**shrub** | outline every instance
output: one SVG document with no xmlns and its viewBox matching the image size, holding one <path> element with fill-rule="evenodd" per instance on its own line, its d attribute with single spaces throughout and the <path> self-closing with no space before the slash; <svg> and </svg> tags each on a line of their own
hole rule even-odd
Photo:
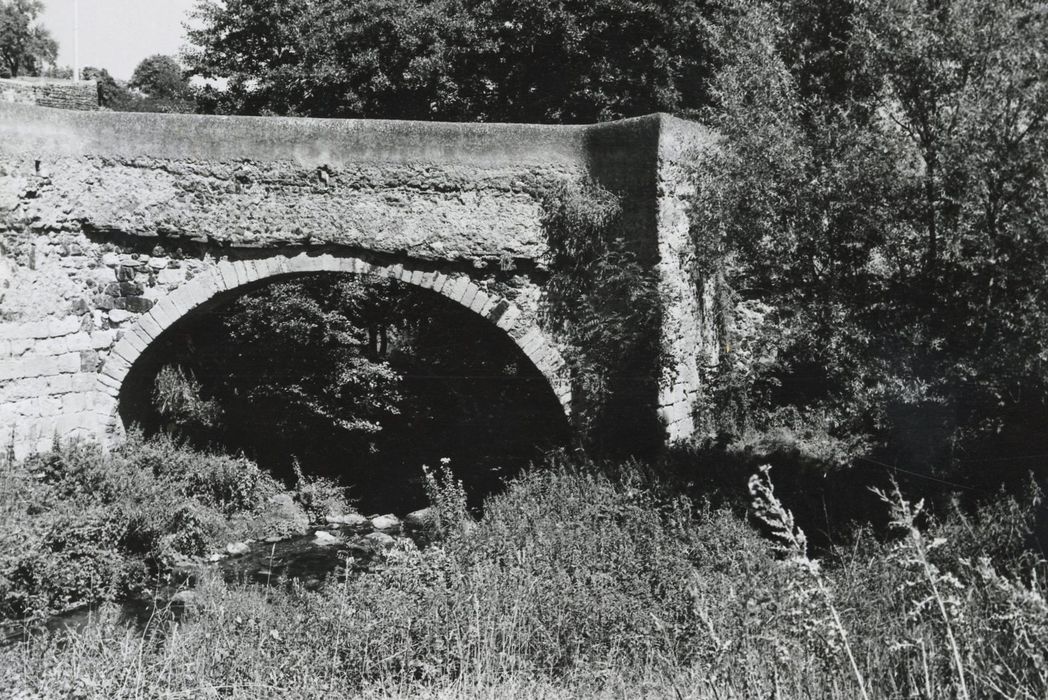
<svg viewBox="0 0 1048 700">
<path fill-rule="evenodd" d="M 186 373 L 181 366 L 166 365 L 159 370 L 154 381 L 153 396 L 153 403 L 159 415 L 168 422 L 173 432 L 195 431 L 216 427 L 223 411 L 214 399 L 203 399 L 201 395 L 202 389 L 201 385 L 191 373 Z"/>
<path fill-rule="evenodd" d="M 348 490 L 333 480 L 319 475 L 307 475 L 303 473 L 297 459 L 293 459 L 292 465 L 295 478 L 294 493 L 296 499 L 310 517 L 310 519 L 315 521 L 331 513 L 340 514 L 349 512 L 350 508 L 347 494 Z"/>
<path fill-rule="evenodd" d="M 88 602 L 134 595 L 178 557 L 202 555 L 242 532 L 232 532 L 231 518 L 256 511 L 280 487 L 248 460 L 194 452 L 165 437 L 147 441 L 133 434 L 124 446 L 106 455 L 96 446 L 81 444 L 58 446 L 49 453 L 33 456 L 19 463 L 4 460 L 0 514 L 0 619 L 53 612 Z"/>
<path fill-rule="evenodd" d="M 133 434 L 119 452 L 120 457 L 128 460 L 134 469 L 151 473 L 160 479 L 172 482 L 183 496 L 194 499 L 227 515 L 237 512 L 255 510 L 280 489 L 278 482 L 251 461 L 243 457 L 233 457 L 219 453 L 195 450 L 167 435 L 159 434 L 148 440 Z"/>
</svg>

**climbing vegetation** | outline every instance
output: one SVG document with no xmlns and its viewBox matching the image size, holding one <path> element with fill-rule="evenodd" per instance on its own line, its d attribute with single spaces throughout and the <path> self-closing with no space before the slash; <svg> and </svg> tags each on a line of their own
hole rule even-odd
<svg viewBox="0 0 1048 700">
<path fill-rule="evenodd" d="M 566 183 L 544 199 L 543 227 L 547 238 L 550 275 L 543 289 L 543 313 L 546 323 L 565 345 L 576 391 L 574 408 L 583 436 L 598 446 L 608 438 L 601 434 L 614 429 L 611 402 L 643 389 L 629 386 L 630 382 L 654 384 L 660 356 L 658 278 L 650 262 L 642 259 L 624 226 L 621 205 L 617 197 L 599 184 L 588 181 Z M 633 416 L 643 413 L 642 403 L 632 405 Z"/>
</svg>

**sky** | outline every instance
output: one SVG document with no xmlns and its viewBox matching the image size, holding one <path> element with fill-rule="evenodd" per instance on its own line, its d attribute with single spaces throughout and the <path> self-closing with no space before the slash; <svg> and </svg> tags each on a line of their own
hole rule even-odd
<svg viewBox="0 0 1048 700">
<path fill-rule="evenodd" d="M 195 4 L 195 0 L 79 0 L 79 45 L 80 65 L 106 68 L 116 79 L 129 79 L 141 59 L 156 54 L 177 55 L 184 43 L 183 22 L 188 18 L 188 12 Z M 74 66 L 74 0 L 43 0 L 45 8 L 39 19 L 40 23 L 50 30 L 59 45 L 58 66 Z"/>
</svg>

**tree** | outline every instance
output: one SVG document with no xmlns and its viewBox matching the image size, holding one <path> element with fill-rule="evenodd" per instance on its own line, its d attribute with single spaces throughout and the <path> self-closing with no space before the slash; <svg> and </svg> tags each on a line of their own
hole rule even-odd
<svg viewBox="0 0 1048 700">
<path fill-rule="evenodd" d="M 737 434 L 794 417 L 822 423 L 836 437 L 861 434 L 882 458 L 913 468 L 993 482 L 1004 466 L 1037 466 L 1023 456 L 1046 451 L 1040 424 L 1047 419 L 1048 296 L 1043 289 L 1048 257 L 1048 18 L 1033 0 L 921 2 L 805 3 L 784 1 L 734 3 L 717 31 L 723 64 L 712 89 L 716 104 L 707 116 L 725 136 L 724 149 L 701 173 L 694 236 L 704 258 L 703 277 L 720 275 L 730 292 L 724 325 L 721 380 L 731 395 L 745 397 L 734 425 L 720 426 Z M 969 467 L 990 454 L 1003 460 L 988 479 Z M 755 323 L 751 312 L 759 298 L 773 304 Z"/>
<path fill-rule="evenodd" d="M 133 101 L 133 97 L 125 87 L 116 81 L 106 69 L 87 66 L 81 70 L 83 80 L 95 80 L 98 86 L 99 98 L 99 104 L 103 107 L 119 111 L 126 104 Z"/>
<path fill-rule="evenodd" d="M 704 3 L 694 0 L 678 3 L 661 0 L 616 0 L 522 3 L 499 0 L 337 0 L 266 2 L 262 0 L 199 1 L 196 26 L 187 33 L 192 48 L 185 55 L 191 74 L 229 80 L 228 92 L 212 95 L 212 110 L 321 116 L 505 121 L 586 122 L 664 111 L 689 112 L 702 104 L 709 60 L 705 38 Z"/>
<path fill-rule="evenodd" d="M 47 64 L 52 64 L 57 57 L 58 45 L 47 30 L 35 22 L 45 6 L 40 0 L 0 0 L 0 70 L 9 77 L 24 75 L 38 75 Z"/>
<path fill-rule="evenodd" d="M 183 74 L 182 68 L 173 57 L 162 55 L 153 55 L 141 61 L 135 69 L 128 87 L 140 90 L 149 97 L 158 100 L 177 100 L 185 97 L 188 91 L 188 83 Z"/>
</svg>

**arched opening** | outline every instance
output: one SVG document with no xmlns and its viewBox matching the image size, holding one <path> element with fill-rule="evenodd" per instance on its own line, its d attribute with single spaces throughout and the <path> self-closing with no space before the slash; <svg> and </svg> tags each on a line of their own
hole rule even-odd
<svg viewBox="0 0 1048 700">
<path fill-rule="evenodd" d="M 140 425 L 146 432 L 172 428 L 188 440 L 245 453 L 281 477 L 291 480 L 293 459 L 304 473 L 341 479 L 364 511 L 409 510 L 424 504 L 420 466 L 448 458 L 473 499 L 478 500 L 543 452 L 566 443 L 569 433 L 564 391 L 558 396 L 547 369 L 558 366 L 549 346 L 542 351 L 534 329 L 517 328 L 510 334 L 498 320 L 500 300 L 487 299 L 488 314 L 478 313 L 478 303 L 405 281 L 420 277 L 413 272 L 345 275 L 313 266 L 227 286 L 181 315 L 136 352 L 119 383 L 117 415 L 122 426 Z M 175 371 L 193 384 L 200 420 L 173 425 L 170 412 L 158 407 L 157 378 Z M 292 290 L 310 290 L 303 299 L 283 304 Z M 319 329 L 317 318 L 331 322 Z M 347 314 L 338 309 L 356 304 Z"/>
</svg>

